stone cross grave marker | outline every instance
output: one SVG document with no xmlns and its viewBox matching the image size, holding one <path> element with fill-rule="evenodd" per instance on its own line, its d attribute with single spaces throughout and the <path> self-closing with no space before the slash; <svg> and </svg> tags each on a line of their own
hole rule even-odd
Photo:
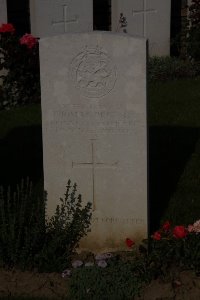
<svg viewBox="0 0 200 300">
<path fill-rule="evenodd" d="M 112 0 L 112 31 L 115 32 L 119 27 L 119 19 L 121 12 L 126 19 L 127 23 L 126 30 L 128 34 L 139 36 L 143 36 L 149 40 L 149 52 L 151 56 L 156 55 L 161 56 L 170 54 L 170 38 L 171 4 L 171 0 Z"/>
<path fill-rule="evenodd" d="M 147 0 L 143 0 L 143 9 L 139 10 L 134 10 L 134 9 L 132 10 L 133 18 L 134 16 L 140 14 L 138 15 L 142 14 L 143 21 L 142 24 L 142 35 L 143 37 L 147 37 L 147 14 L 153 13 L 157 13 L 157 10 L 155 9 L 147 9 Z"/>
<path fill-rule="evenodd" d="M 147 236 L 147 144 L 146 121 L 146 40 L 142 38 L 136 38 L 126 35 L 100 32 L 68 34 L 40 39 L 40 57 L 42 105 L 43 141 L 44 173 L 45 188 L 48 193 L 48 214 L 52 215 L 60 197 L 64 195 L 67 179 L 77 183 L 78 190 L 82 195 L 83 202 L 92 202 L 92 219 L 91 232 L 81 242 L 80 249 L 100 252 L 126 249 L 125 240 L 128 237 L 139 241 Z"/>
<path fill-rule="evenodd" d="M 92 171 L 92 197 L 93 211 L 97 210 L 96 209 L 95 192 L 95 185 L 97 184 L 95 181 L 95 170 L 99 168 L 101 169 L 104 168 L 109 168 L 116 169 L 118 162 L 110 163 L 111 164 L 100 162 L 96 162 L 95 153 L 95 141 L 93 138 L 91 141 L 91 155 L 92 157 L 90 162 L 72 162 L 72 168 L 90 168 Z"/>
<path fill-rule="evenodd" d="M 78 16 L 74 16 L 74 18 L 69 19 L 68 16 L 68 11 L 69 9 L 67 5 L 63 5 L 63 19 L 60 21 L 52 21 L 52 24 L 53 26 L 60 25 L 60 24 L 63 25 L 65 34 L 67 31 L 68 33 L 68 25 L 71 23 L 77 23 L 78 21 Z"/>
<path fill-rule="evenodd" d="M 31 33 L 36 36 L 41 37 L 56 35 L 69 32 L 78 32 L 91 31 L 93 28 L 93 4 L 92 0 L 35 0 L 30 0 L 30 7 L 31 29 Z"/>
</svg>

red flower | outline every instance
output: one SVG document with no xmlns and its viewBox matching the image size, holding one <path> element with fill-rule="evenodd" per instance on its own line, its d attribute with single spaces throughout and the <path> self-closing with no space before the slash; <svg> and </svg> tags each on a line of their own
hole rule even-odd
<svg viewBox="0 0 200 300">
<path fill-rule="evenodd" d="M 126 245 L 130 248 L 136 243 L 132 240 L 128 238 L 126 238 Z"/>
<path fill-rule="evenodd" d="M 15 30 L 14 26 L 10 23 L 6 24 L 2 24 L 0 28 L 0 33 L 14 33 L 15 31 Z"/>
<path fill-rule="evenodd" d="M 161 240 L 161 235 L 159 231 L 157 231 L 153 234 L 152 238 L 155 240 Z"/>
<path fill-rule="evenodd" d="M 165 231 L 169 231 L 171 225 L 169 221 L 167 221 L 163 224 L 162 229 Z"/>
<path fill-rule="evenodd" d="M 185 227 L 181 225 L 179 226 L 175 226 L 173 230 L 173 236 L 178 239 L 185 238 L 188 232 L 187 231 Z"/>
<path fill-rule="evenodd" d="M 31 35 L 32 34 L 27 34 L 27 33 L 20 38 L 20 43 L 21 45 L 25 45 L 30 49 L 34 47 L 38 42 L 38 39 Z"/>
</svg>

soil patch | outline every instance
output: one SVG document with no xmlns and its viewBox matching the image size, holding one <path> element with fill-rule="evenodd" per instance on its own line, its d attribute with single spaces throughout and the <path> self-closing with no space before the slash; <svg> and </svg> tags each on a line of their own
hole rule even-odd
<svg viewBox="0 0 200 300">
<path fill-rule="evenodd" d="M 137 300 L 200 300 L 200 277 L 197 277 L 193 271 L 183 271 L 176 275 L 176 276 L 173 280 L 167 281 L 159 279 L 155 280 L 153 280 L 150 284 L 146 286 L 140 298 L 137 298 Z"/>
<path fill-rule="evenodd" d="M 28 298 L 29 297 L 45 297 L 51 299 L 59 299 L 66 298 L 67 292 L 67 287 L 69 279 L 67 278 L 61 278 L 61 274 L 55 273 L 46 273 L 26 272 L 22 272 L 17 270 L 7 271 L 0 269 L 0 297 L 4 297 L 11 296 L 17 297 L 19 296 Z"/>
<path fill-rule="evenodd" d="M 43 297 L 51 299 L 63 299 L 67 297 L 69 278 L 62 278 L 61 274 L 57 273 L 45 273 L 27 272 L 23 272 L 16 270 L 9 271 L 2 269 L 0 271 L 0 298 L 10 296 L 19 297 L 24 297 L 27 299 L 30 297 Z M 158 279 L 153 281 L 145 287 L 140 297 L 138 297 L 134 300 L 200 300 L 200 277 L 197 277 L 193 271 L 183 271 L 176 275 L 174 279 L 169 281 Z"/>
</svg>

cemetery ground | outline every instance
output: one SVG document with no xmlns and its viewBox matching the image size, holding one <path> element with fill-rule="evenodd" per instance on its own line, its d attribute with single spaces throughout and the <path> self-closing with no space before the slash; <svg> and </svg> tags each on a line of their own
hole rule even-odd
<svg viewBox="0 0 200 300">
<path fill-rule="evenodd" d="M 200 155 L 200 78 L 188 79 L 153 83 L 148 86 L 148 111 L 149 141 L 149 198 L 150 230 L 151 234 L 157 230 L 162 222 L 169 220 L 175 225 L 188 225 L 199 219 L 200 205 L 200 187 L 199 183 Z M 24 177 L 29 176 L 35 188 L 35 193 L 41 195 L 43 181 L 41 111 L 40 105 L 31 105 L 0 112 L 0 163 L 1 167 L 0 182 L 3 186 L 10 185 L 14 187 Z M 19 300 L 23 294 L 25 299 L 42 299 L 59 298 L 67 293 L 70 278 L 61 278 L 61 274 L 51 274 L 24 272 L 14 269 L 10 271 L 3 269 L 0 273 L 0 299 L 6 299 Z M 200 278 L 196 276 L 193 270 L 176 270 L 171 270 L 165 278 L 159 277 L 141 290 L 141 299 L 185 299 L 196 300 L 200 298 Z M 123 277 L 128 272 L 126 268 L 121 268 L 121 274 L 109 274 L 105 267 L 106 276 L 111 276 Z M 81 299 L 123 299 L 116 295 L 111 298 L 78 298 Z M 122 254 L 120 259 L 129 261 L 129 256 Z M 87 278 L 86 274 L 82 275 Z"/>
</svg>

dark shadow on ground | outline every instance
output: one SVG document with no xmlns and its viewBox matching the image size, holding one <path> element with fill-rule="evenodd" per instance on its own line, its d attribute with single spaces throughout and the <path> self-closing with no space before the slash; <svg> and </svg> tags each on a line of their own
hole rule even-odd
<svg viewBox="0 0 200 300">
<path fill-rule="evenodd" d="M 9 185 L 14 186 L 21 181 L 22 177 L 23 178 L 29 177 L 33 184 L 37 184 L 39 181 L 43 180 L 43 166 L 42 143 L 42 130 L 40 126 L 31 126 L 27 127 L 23 127 L 17 128 L 11 131 L 4 139 L 0 139 L 0 166 L 1 170 L 0 175 L 0 185 L 6 186 Z"/>
<path fill-rule="evenodd" d="M 149 204 L 150 226 L 150 231 L 151 233 L 159 228 L 161 218 L 162 218 L 167 207 L 171 196 L 175 190 L 180 177 L 190 157 L 194 151 L 195 146 L 200 136 L 200 128 L 171 127 L 150 127 L 149 130 Z"/>
<path fill-rule="evenodd" d="M 194 150 L 197 141 L 200 137 L 200 129 L 196 128 L 172 127 L 150 127 L 149 132 L 149 196 L 150 218 L 150 232 L 158 229 L 160 221 L 168 205 L 169 200 L 175 190 L 180 177 L 190 157 Z M 9 185 L 14 186 L 24 178 L 29 177 L 33 184 L 43 183 L 43 167 L 42 144 L 42 130 L 40 126 L 31 126 L 13 129 L 5 138 L 0 140 L 0 184 L 5 186 Z"/>
</svg>

